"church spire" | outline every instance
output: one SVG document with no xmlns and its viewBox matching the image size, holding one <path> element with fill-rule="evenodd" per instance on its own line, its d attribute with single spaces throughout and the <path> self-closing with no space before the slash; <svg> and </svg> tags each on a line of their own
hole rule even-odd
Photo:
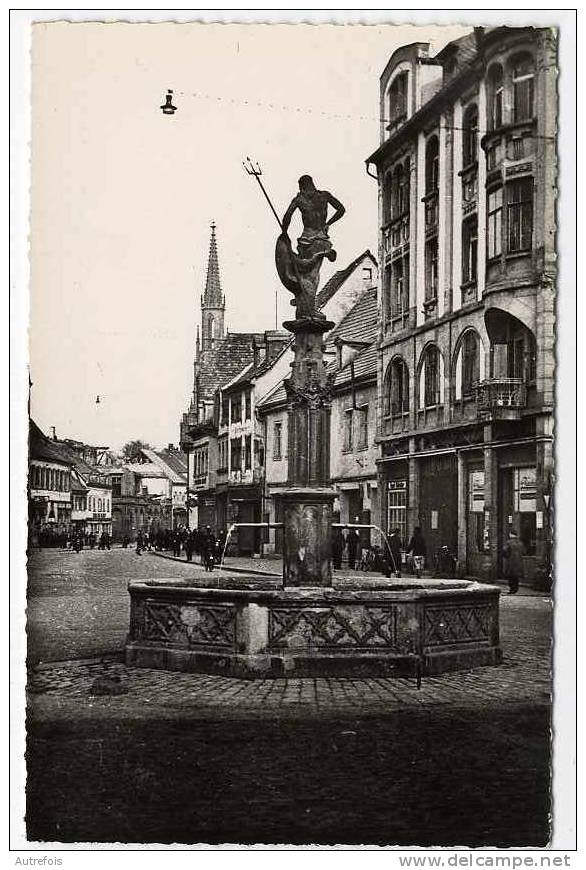
<svg viewBox="0 0 586 870">
<path fill-rule="evenodd" d="M 224 322 L 225 300 L 221 287 L 216 237 L 216 224 L 212 222 L 206 282 L 204 293 L 201 298 L 202 325 L 201 344 L 201 351 L 211 350 L 214 346 L 216 341 L 224 337 Z"/>
<path fill-rule="evenodd" d="M 218 258 L 216 236 L 216 225 L 212 220 L 211 227 L 211 235 L 209 251 L 207 275 L 203 302 L 207 305 L 214 305 L 219 306 L 223 305 L 223 297 L 221 287 Z"/>
</svg>

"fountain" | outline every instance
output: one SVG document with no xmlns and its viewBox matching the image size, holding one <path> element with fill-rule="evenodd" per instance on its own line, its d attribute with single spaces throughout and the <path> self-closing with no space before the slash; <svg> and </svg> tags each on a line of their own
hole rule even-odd
<svg viewBox="0 0 586 870">
<path fill-rule="evenodd" d="M 314 309 L 320 269 L 324 257 L 335 259 L 327 227 L 345 211 L 330 193 L 316 190 L 309 176 L 300 178 L 300 190 L 285 214 L 276 248 L 277 271 L 284 285 L 295 295 L 296 318 L 283 324 L 294 336 L 294 358 L 291 375 L 285 382 L 288 400 L 288 486 L 280 493 L 283 519 L 283 579 L 229 574 L 191 581 L 163 580 L 130 582 L 131 614 L 125 661 L 130 665 L 176 670 L 208 670 L 248 677 L 294 674 L 422 675 L 499 663 L 499 588 L 464 580 L 332 576 L 331 555 L 333 490 L 330 479 L 330 409 L 332 384 L 325 367 L 323 335 L 335 325 Z M 295 254 L 286 233 L 292 213 L 299 208 L 305 225 Z M 337 211 L 326 223 L 328 204 Z"/>
</svg>

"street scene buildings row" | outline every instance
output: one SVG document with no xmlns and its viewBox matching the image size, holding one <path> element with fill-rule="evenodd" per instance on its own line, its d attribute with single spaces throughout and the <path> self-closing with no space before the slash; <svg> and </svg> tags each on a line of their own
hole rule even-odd
<svg viewBox="0 0 586 870">
<path fill-rule="evenodd" d="M 187 457 L 172 445 L 160 452 L 145 448 L 139 450 L 131 462 L 124 462 L 105 447 L 98 447 L 69 439 L 58 439 L 54 431 L 52 437 L 47 437 L 31 419 L 29 431 L 29 475 L 28 480 L 29 544 L 60 544 L 80 535 L 93 545 L 105 533 L 109 539 L 118 542 L 134 540 L 138 531 L 153 533 L 160 528 L 172 528 L 186 523 L 187 473 Z"/>
<path fill-rule="evenodd" d="M 420 525 L 431 555 L 445 545 L 457 557 L 460 573 L 488 578 L 501 574 L 503 547 L 514 530 L 524 545 L 527 578 L 549 583 L 553 478 L 553 430 L 556 153 L 556 34 L 544 28 L 478 28 L 431 57 L 427 43 L 407 45 L 393 53 L 380 79 L 380 145 L 365 163 L 379 190 L 379 261 L 367 250 L 331 278 L 318 297 L 318 308 L 336 324 L 323 345 L 332 386 L 331 443 L 332 482 L 337 491 L 335 520 L 399 530 L 403 541 Z M 191 457 L 190 492 L 195 493 L 191 522 L 225 530 L 229 525 L 280 521 L 273 497 L 287 478 L 287 418 L 283 383 L 293 357 L 289 334 L 275 330 L 251 334 L 226 332 L 215 229 L 213 225 L 205 291 L 201 299 L 201 335 L 197 333 L 192 400 L 181 422 L 181 444 Z M 280 551 L 279 532 L 241 526 L 233 543 L 241 552 Z M 378 542 L 380 532 L 374 527 L 369 540 Z"/>
</svg>

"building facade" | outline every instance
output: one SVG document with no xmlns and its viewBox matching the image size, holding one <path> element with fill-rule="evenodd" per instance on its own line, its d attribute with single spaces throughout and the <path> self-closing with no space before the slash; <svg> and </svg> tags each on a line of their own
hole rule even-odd
<svg viewBox="0 0 586 870">
<path fill-rule="evenodd" d="M 45 536 L 67 535 L 70 529 L 71 521 L 72 502 L 71 498 L 72 464 L 44 434 L 31 419 L 29 426 L 29 467 L 28 490 L 29 528 L 29 539 L 31 543 L 38 543 Z"/>
<path fill-rule="evenodd" d="M 449 44 L 433 59 L 426 44 L 418 43 L 398 49 L 392 56 L 380 81 L 381 137 L 379 149 L 367 159 L 368 172 L 377 176 L 379 191 L 379 260 L 382 272 L 381 315 L 378 361 L 378 399 L 379 483 L 381 523 L 385 529 L 400 527 L 406 536 L 420 524 L 431 555 L 445 544 L 457 555 L 461 573 L 492 579 L 503 574 L 503 546 L 513 530 L 525 546 L 526 577 L 548 584 L 550 571 L 553 452 L 556 143 L 556 41 L 550 29 L 481 28 Z"/>
</svg>

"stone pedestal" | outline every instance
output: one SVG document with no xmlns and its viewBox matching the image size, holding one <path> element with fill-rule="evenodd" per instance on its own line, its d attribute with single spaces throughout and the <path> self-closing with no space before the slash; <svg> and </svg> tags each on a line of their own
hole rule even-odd
<svg viewBox="0 0 586 870">
<path fill-rule="evenodd" d="M 332 509 L 335 493 L 330 487 L 330 423 L 331 383 L 325 370 L 323 334 L 335 326 L 332 322 L 316 315 L 285 322 L 284 327 L 294 334 L 294 359 L 291 376 L 285 382 L 288 400 L 288 489 L 278 495 L 283 504 L 284 542 L 283 582 L 285 586 L 308 587 L 331 586 L 331 535 Z"/>
<path fill-rule="evenodd" d="M 285 587 L 290 586 L 326 587 L 332 584 L 331 556 L 332 508 L 335 495 L 335 490 L 324 488 L 292 488 L 281 492 L 278 496 L 283 506 L 282 510 L 284 531 L 283 542 L 283 581 Z"/>
</svg>

